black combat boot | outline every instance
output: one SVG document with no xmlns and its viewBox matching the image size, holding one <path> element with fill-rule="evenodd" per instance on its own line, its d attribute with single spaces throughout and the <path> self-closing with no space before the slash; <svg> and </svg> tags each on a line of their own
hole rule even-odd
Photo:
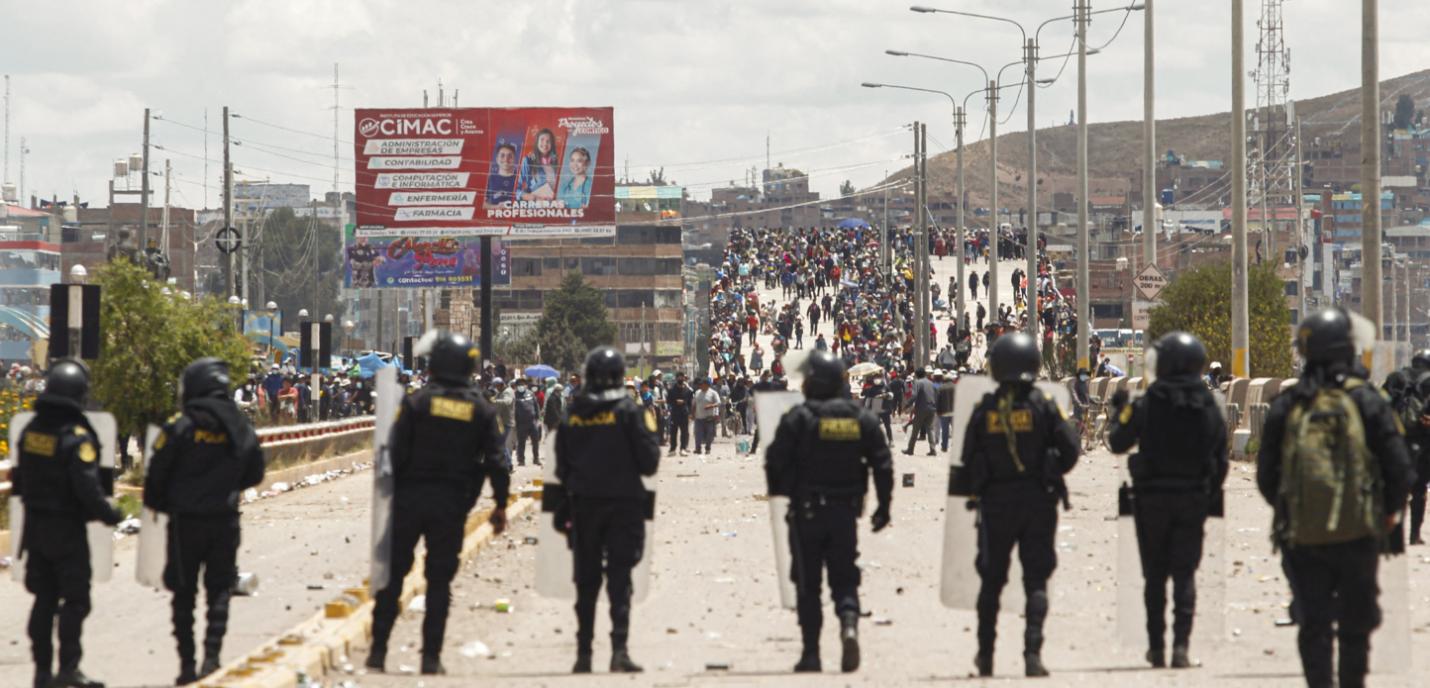
<svg viewBox="0 0 1430 688">
<path fill-rule="evenodd" d="M 1146 661 L 1154 668 L 1166 668 L 1165 648 L 1154 648 L 1148 650 L 1145 656 Z"/>
<path fill-rule="evenodd" d="M 365 667 L 370 670 L 378 672 L 385 672 L 385 659 L 387 652 L 387 647 L 385 642 L 382 643 L 374 642 L 370 648 L 365 663 Z"/>
<path fill-rule="evenodd" d="M 820 628 L 811 629 L 802 627 L 802 653 L 799 661 L 794 668 L 795 673 L 816 673 L 822 671 L 819 649 L 819 642 Z"/>
<path fill-rule="evenodd" d="M 1189 654 L 1189 649 L 1187 645 L 1174 645 L 1171 663 L 1172 668 L 1176 669 L 1189 668 L 1192 666 Z"/>
<path fill-rule="evenodd" d="M 979 677 L 991 677 L 993 674 L 993 651 L 990 646 L 986 649 L 980 648 L 974 659 L 974 664 Z"/>
<path fill-rule="evenodd" d="M 191 684 L 197 682 L 199 678 L 195 668 L 195 664 L 192 658 L 180 661 L 181 668 L 178 676 L 175 680 L 175 685 L 181 686 Z"/>
<path fill-rule="evenodd" d="M 1339 688 L 1363 688 L 1365 684 L 1365 677 L 1368 672 L 1369 646 L 1369 637 L 1365 634 L 1343 634 L 1339 636 L 1338 648 L 1339 656 L 1338 670 Z"/>
<path fill-rule="evenodd" d="M 627 650 L 624 646 L 619 648 L 613 648 L 612 657 L 610 663 L 610 673 L 638 673 L 643 672 L 643 667 L 637 664 L 631 659 Z"/>
<path fill-rule="evenodd" d="M 587 674 L 592 672 L 592 652 L 588 649 L 583 651 L 578 651 L 577 659 L 573 666 L 572 674 Z"/>
<path fill-rule="evenodd" d="M 1043 627 L 1048 611 L 1048 598 L 1045 590 L 1038 590 L 1028 594 L 1025 610 L 1026 621 L 1024 654 L 1025 662 L 1025 676 L 1030 677 L 1045 677 L 1050 674 L 1042 662 L 1040 653 L 1043 642 Z"/>
<path fill-rule="evenodd" d="M 89 678 L 79 668 L 66 670 L 62 669 L 49 684 L 50 688 L 105 688 L 105 683 Z"/>
<path fill-rule="evenodd" d="M 840 633 L 842 650 L 841 665 L 841 671 L 847 673 L 856 672 L 860 664 L 860 652 L 857 627 L 858 612 L 847 611 L 840 615 L 841 628 Z"/>
<path fill-rule="evenodd" d="M 446 671 L 440 660 L 440 657 L 435 655 L 424 655 L 422 656 L 420 670 L 422 675 L 445 675 Z"/>
<path fill-rule="evenodd" d="M 206 654 L 204 660 L 199 670 L 199 677 L 206 677 L 218 671 L 221 667 L 221 662 L 217 654 Z"/>
</svg>

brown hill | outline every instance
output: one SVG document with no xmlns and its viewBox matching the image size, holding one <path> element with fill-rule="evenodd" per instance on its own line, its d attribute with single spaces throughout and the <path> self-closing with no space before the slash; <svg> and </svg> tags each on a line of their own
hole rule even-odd
<svg viewBox="0 0 1430 688">
<path fill-rule="evenodd" d="M 1091 195 L 1133 193 L 1137 198 L 1142 162 L 1142 121 L 1092 123 L 1089 128 L 1089 190 Z M 1157 120 L 1158 155 L 1169 149 L 1195 160 L 1226 160 L 1229 156 L 1230 112 Z M 1359 150 L 1360 89 L 1351 89 L 1295 103 L 1303 124 L 1303 137 L 1343 136 L 1348 147 Z M 1046 211 L 1055 192 L 1075 192 L 1076 182 L 1076 126 L 1060 126 L 1038 129 L 1039 206 Z M 1000 207 L 1016 209 L 1026 206 L 1027 132 L 1015 132 L 998 136 Z M 965 144 L 964 165 L 972 206 L 988 206 L 988 141 Z M 1430 101 L 1430 69 L 1381 81 L 1382 109 L 1391 109 L 1401 93 L 1410 95 L 1420 108 Z M 930 159 L 929 195 L 933 199 L 955 195 L 955 153 L 947 152 Z M 981 125 L 981 114 L 970 114 L 970 129 Z M 948 142 L 952 137 L 942 124 L 937 138 Z M 891 176 L 895 180 L 909 177 L 911 170 L 906 168 Z"/>
</svg>

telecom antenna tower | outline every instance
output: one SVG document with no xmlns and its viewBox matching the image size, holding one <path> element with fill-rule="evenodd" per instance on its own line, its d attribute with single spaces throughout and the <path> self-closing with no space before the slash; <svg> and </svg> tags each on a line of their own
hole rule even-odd
<svg viewBox="0 0 1430 688">
<path fill-rule="evenodd" d="M 1249 200 L 1261 222 L 1263 245 L 1260 253 L 1263 259 L 1272 259 L 1277 250 L 1274 232 L 1265 231 L 1269 225 L 1267 218 L 1275 219 L 1277 207 L 1294 205 L 1293 169 L 1295 129 L 1291 120 L 1293 115 L 1288 105 L 1290 69 L 1290 51 L 1286 47 L 1284 38 L 1283 7 L 1286 0 L 1261 0 L 1261 13 L 1257 22 L 1259 36 L 1256 48 L 1258 59 L 1257 67 L 1252 73 L 1257 93 L 1257 110 L 1253 116 L 1255 143 L 1248 161 Z"/>
</svg>

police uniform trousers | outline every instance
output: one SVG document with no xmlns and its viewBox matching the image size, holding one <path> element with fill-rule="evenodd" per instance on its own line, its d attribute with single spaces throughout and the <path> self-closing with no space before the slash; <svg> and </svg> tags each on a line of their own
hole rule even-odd
<svg viewBox="0 0 1430 688">
<path fill-rule="evenodd" d="M 1415 479 L 1411 486 L 1410 497 L 1410 533 L 1412 540 L 1420 540 L 1426 507 L 1427 490 L 1430 486 L 1430 451 L 1422 451 L 1416 461 Z"/>
<path fill-rule="evenodd" d="M 995 641 L 1001 591 L 1006 583 L 1013 547 L 1017 547 L 1022 570 L 1026 604 L 1025 653 L 1041 652 L 1042 626 L 1048 612 L 1047 580 L 1056 568 L 1055 538 L 1058 518 L 1056 497 L 1031 480 L 991 486 L 979 500 L 977 571 L 982 581 L 977 601 L 979 623 L 978 637 L 980 648 L 991 650 Z"/>
<path fill-rule="evenodd" d="M 791 577 L 797 589 L 797 617 L 803 633 L 806 646 L 817 644 L 822 624 L 821 600 L 823 571 L 827 569 L 836 617 L 848 612 L 858 614 L 860 610 L 858 591 L 862 575 L 857 565 L 857 527 L 863 499 L 858 496 L 830 497 L 811 495 L 794 499 L 787 514 L 791 555 Z"/>
<path fill-rule="evenodd" d="M 1381 623 L 1377 584 L 1379 548 L 1374 538 L 1364 538 L 1352 542 L 1314 546 L 1288 546 L 1283 550 L 1296 581 L 1295 594 L 1300 605 L 1299 649 L 1307 682 L 1312 688 L 1328 687 L 1335 684 L 1333 666 L 1333 632 L 1339 645 L 1339 688 L 1355 688 L 1363 685 L 1368 666 L 1370 633 Z"/>
<path fill-rule="evenodd" d="M 181 661 L 192 662 L 195 652 L 193 628 L 195 608 L 201 569 L 207 609 L 204 649 L 207 656 L 217 658 L 220 652 L 228 621 L 231 595 L 237 579 L 236 557 L 240 541 L 240 519 L 237 513 L 208 515 L 173 514 L 168 523 L 168 554 L 164 576 L 165 586 L 174 593 L 171 605 L 174 632 Z"/>
<path fill-rule="evenodd" d="M 61 671 L 77 669 L 83 654 L 81 643 L 82 626 L 91 609 L 90 591 L 91 573 L 90 554 L 85 521 L 72 516 L 47 515 L 27 510 L 23 534 L 26 557 L 26 587 L 35 597 L 28 625 L 28 633 L 32 643 L 32 656 L 38 671 L 37 680 L 52 668 L 54 655 L 52 635 L 58 613 L 59 667 Z"/>
<path fill-rule="evenodd" d="M 1195 576 L 1202 554 L 1205 522 L 1208 516 L 1209 496 L 1202 492 L 1139 492 L 1136 496 L 1135 525 L 1144 581 L 1144 598 L 1149 649 L 1165 649 L 1165 615 L 1167 582 L 1170 576 L 1173 589 L 1173 647 L 1188 645 L 1193 623 L 1196 600 Z"/>
<path fill-rule="evenodd" d="M 392 541 L 389 582 L 375 597 L 372 632 L 374 648 L 385 649 L 398 613 L 398 604 L 405 578 L 413 565 L 417 541 L 424 538 L 426 546 L 424 574 L 427 583 L 426 604 L 422 630 L 424 657 L 440 657 L 451 598 L 451 582 L 458 571 L 467 515 L 474 503 L 464 488 L 443 483 L 425 482 L 398 488 L 393 504 Z"/>
<path fill-rule="evenodd" d="M 517 440 L 516 458 L 518 463 L 525 463 L 527 441 L 530 441 L 532 452 L 533 461 L 540 462 L 540 445 L 541 431 L 540 426 L 535 422 L 528 423 L 518 423 L 516 430 Z"/>
<path fill-rule="evenodd" d="M 577 638 L 579 653 L 590 653 L 593 638 L 596 606 L 604 574 L 612 624 L 611 639 L 613 649 L 624 649 L 628 638 L 632 595 L 632 570 L 642 559 L 645 541 L 644 500 L 629 498 L 597 498 L 572 496 L 572 528 L 569 541 L 573 551 L 573 575 L 577 590 L 575 609 L 578 623 Z"/>
<path fill-rule="evenodd" d="M 688 447 L 690 437 L 689 420 L 688 412 L 678 414 L 676 413 L 671 413 L 671 424 L 669 433 L 670 444 L 669 451 L 674 452 L 677 448 L 677 435 L 679 435 L 679 449 L 683 451 Z"/>
</svg>

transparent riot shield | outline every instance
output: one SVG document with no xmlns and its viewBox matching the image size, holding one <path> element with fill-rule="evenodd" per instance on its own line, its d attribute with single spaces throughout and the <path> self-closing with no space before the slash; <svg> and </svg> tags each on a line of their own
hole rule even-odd
<svg viewBox="0 0 1430 688">
<path fill-rule="evenodd" d="M 167 563 L 168 527 L 168 516 L 145 506 L 139 516 L 141 523 L 136 560 L 136 581 L 142 585 L 159 590 L 164 590 L 163 574 Z M 155 449 L 154 445 L 161 430 L 156 426 L 151 425 L 146 428 L 144 466 L 148 469 Z"/>
<path fill-rule="evenodd" d="M 392 522 L 395 491 L 395 475 L 389 448 L 390 433 L 397 416 L 404 392 L 397 378 L 397 367 L 387 367 L 375 372 L 373 461 L 373 484 L 369 588 L 374 595 L 388 586 L 391 575 Z"/>
<path fill-rule="evenodd" d="M 555 440 L 558 430 L 543 434 L 543 453 L 548 459 L 543 462 L 542 501 L 539 517 L 536 562 L 536 591 L 540 596 L 559 599 L 576 599 L 573 553 L 569 546 L 567 536 L 557 531 L 555 524 L 556 514 L 563 509 L 567 495 L 556 474 L 557 457 Z M 653 518 L 645 521 L 645 543 L 641 559 L 632 572 L 633 602 L 643 602 L 649 594 L 651 565 L 656 538 Z"/>
<path fill-rule="evenodd" d="M 962 467 L 962 451 L 966 430 L 973 411 L 986 395 L 996 391 L 997 385 L 991 378 L 984 376 L 964 375 L 955 386 L 955 400 L 950 429 L 950 449 L 949 453 L 950 477 L 946 508 L 940 597 L 943 604 L 949 608 L 975 610 L 980 581 L 975 565 L 977 554 L 976 514 L 966 507 L 971 495 L 957 482 Z M 1022 609 L 1022 589 L 1020 585 L 1012 585 L 1005 589 L 1005 608 Z M 1020 565 L 1014 556 L 1009 581 L 1021 580 Z"/>
<path fill-rule="evenodd" d="M 769 496 L 768 503 L 776 572 L 775 579 L 779 587 L 781 605 L 788 609 L 795 609 L 797 592 L 791 576 L 792 561 L 790 551 L 789 528 L 786 518 L 791 500 L 786 496 Z M 787 411 L 803 401 L 803 394 L 795 391 L 756 392 L 754 400 L 759 438 L 757 456 L 763 461 L 766 452 L 772 441 L 780 420 Z"/>
<path fill-rule="evenodd" d="M 113 415 L 103 412 L 86 412 L 86 417 L 96 434 L 101 448 L 97 459 L 108 496 L 112 502 L 117 436 L 117 425 Z M 89 545 L 93 582 L 108 582 L 112 577 L 114 565 L 114 528 L 101 522 L 95 521 L 87 524 L 87 539 Z M 20 548 L 23 538 L 24 521 L 22 499 L 12 497 L 9 501 L 11 534 L 12 578 L 21 582 L 24 578 L 24 568 Z M 9 428 L 9 459 L 13 465 L 18 465 L 20 436 L 36 415 L 32 412 L 21 412 L 12 417 Z"/>
</svg>

